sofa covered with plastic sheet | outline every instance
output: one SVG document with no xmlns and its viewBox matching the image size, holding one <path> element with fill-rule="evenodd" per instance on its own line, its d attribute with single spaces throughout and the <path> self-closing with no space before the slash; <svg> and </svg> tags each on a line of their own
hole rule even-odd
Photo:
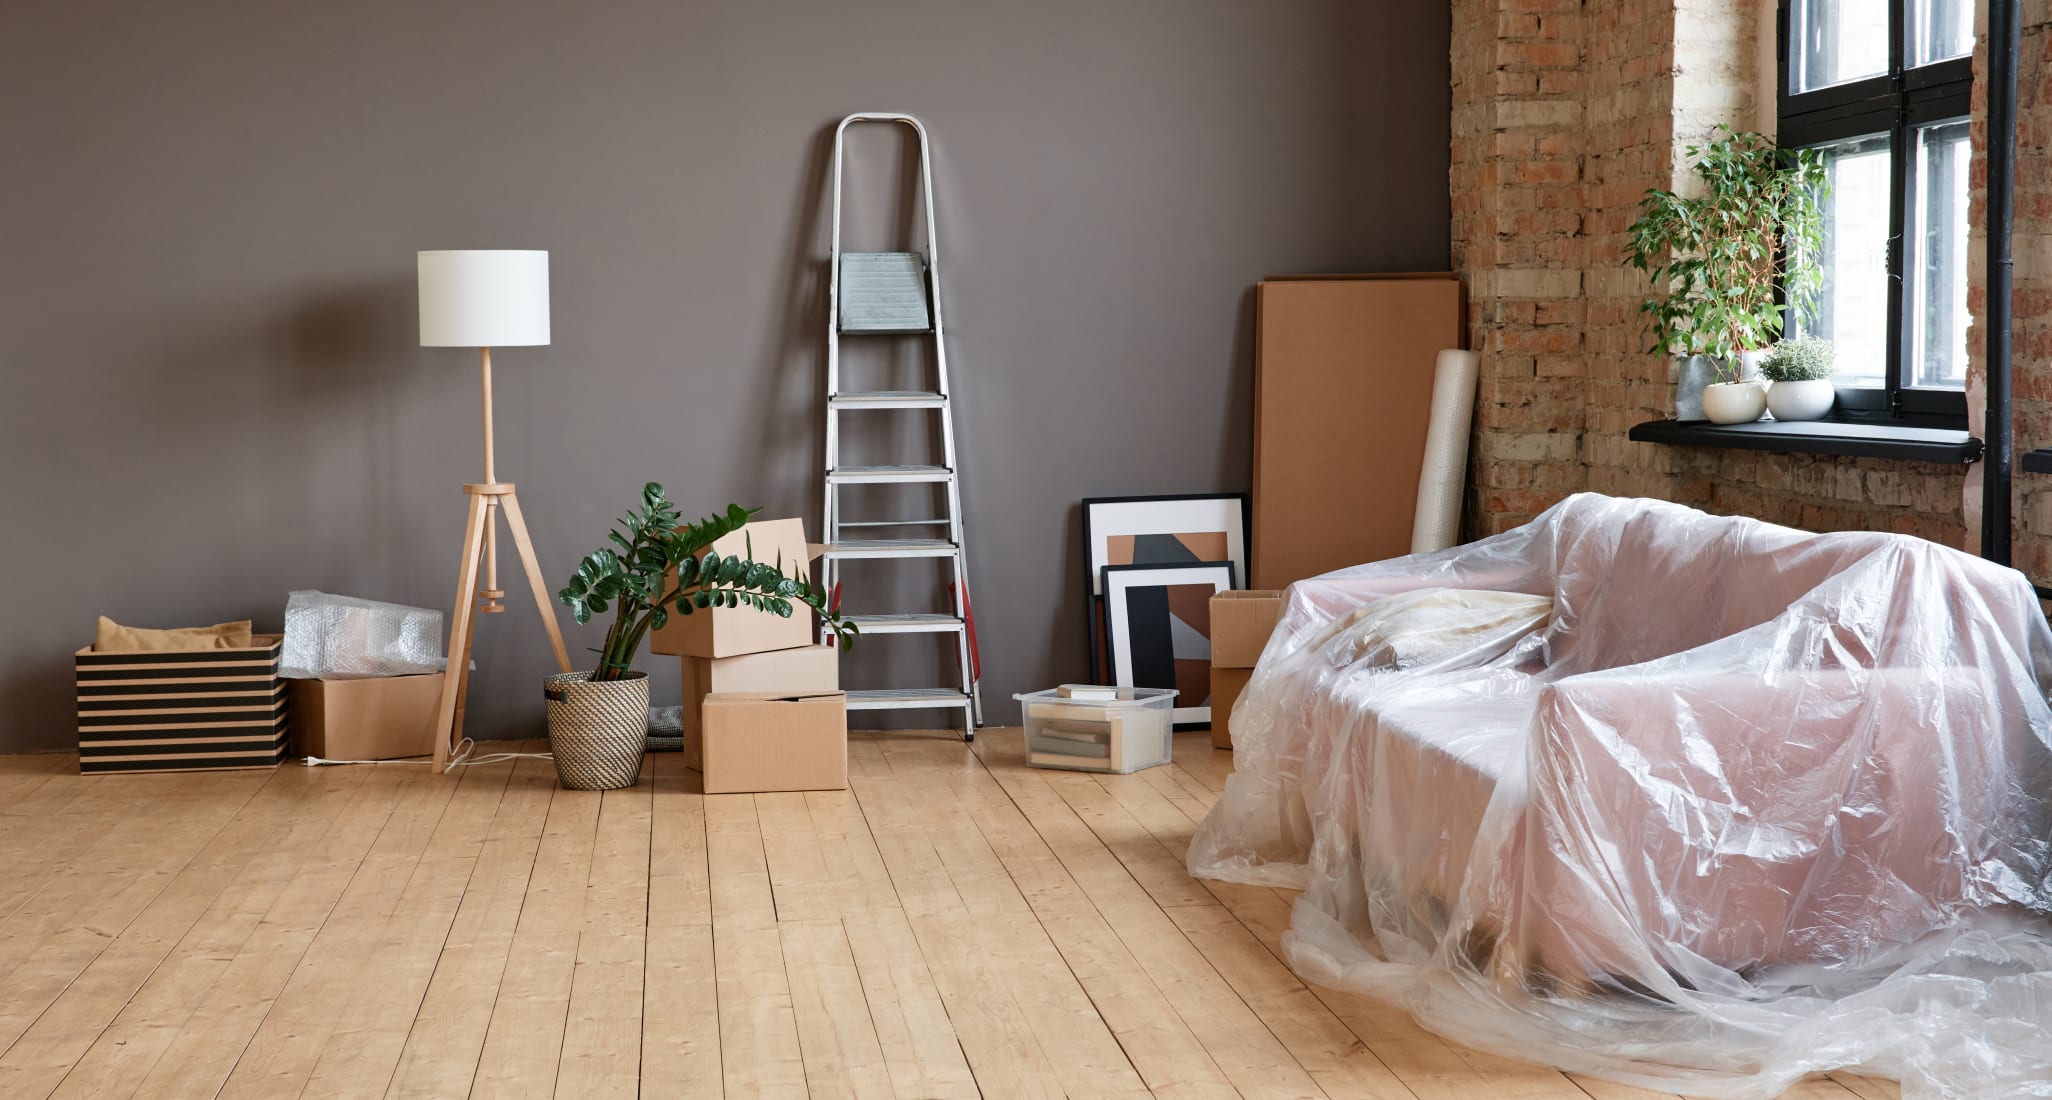
<svg viewBox="0 0 2052 1100">
<path fill-rule="evenodd" d="M 1190 846 L 1190 871 L 1200 876 L 1302 889 L 1285 943 L 1291 965 L 1318 983 L 1397 999 L 1433 1029 L 1468 1044 L 1659 1089 L 1731 1097 L 1771 1097 L 1808 1072 L 1844 1066 L 1904 1080 L 1904 1097 L 2052 1097 L 2052 709 L 2052 633 L 2022 575 L 1919 538 L 1865 533 L 1816 535 L 1658 502 L 1581 494 L 1506 533 L 1446 551 L 1347 569 L 1299 584 L 1234 714 L 1235 772 Z"/>
</svg>

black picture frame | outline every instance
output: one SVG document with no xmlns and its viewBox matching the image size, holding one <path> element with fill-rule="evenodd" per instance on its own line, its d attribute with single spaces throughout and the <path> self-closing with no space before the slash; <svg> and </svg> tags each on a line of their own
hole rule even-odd
<svg viewBox="0 0 2052 1100">
<path fill-rule="evenodd" d="M 1140 610 L 1146 617 L 1145 624 L 1134 621 L 1134 592 L 1167 588 L 1167 583 L 1125 589 L 1114 583 L 1117 577 L 1143 577 L 1168 582 L 1184 574 L 1183 583 L 1200 586 L 1210 581 L 1214 593 L 1237 589 L 1240 575 L 1232 561 L 1112 564 L 1101 568 L 1110 685 L 1125 687 L 1183 690 L 1184 685 L 1176 674 L 1175 629 L 1168 600 L 1148 597 Z M 1209 728 L 1212 720 L 1209 699 L 1209 652 L 1205 654 L 1205 689 L 1196 700 L 1179 696 L 1170 717 L 1174 730 Z M 1143 654 L 1134 631 L 1144 625 L 1151 643 Z"/>
<path fill-rule="evenodd" d="M 1225 556 L 1234 564 L 1237 583 L 1244 584 L 1249 572 L 1252 546 L 1251 495 L 1245 492 L 1206 492 L 1196 493 L 1084 498 L 1081 502 L 1081 520 L 1083 564 L 1084 623 L 1089 680 L 1108 679 L 1110 660 L 1107 650 L 1109 625 L 1101 597 L 1103 563 L 1097 560 L 1096 541 L 1105 526 L 1104 518 L 1093 523 L 1093 515 L 1124 505 L 1155 505 L 1218 502 L 1232 511 L 1238 525 L 1239 553 Z M 1188 532 L 1165 529 L 1144 531 L 1122 530 L 1116 534 L 1174 535 Z M 1201 563 L 1194 553 L 1189 558 L 1157 562 L 1136 562 L 1131 564 Z M 1232 542 L 1232 531 L 1227 531 L 1229 549 Z M 1116 525 L 1131 528 L 1131 522 Z"/>
</svg>

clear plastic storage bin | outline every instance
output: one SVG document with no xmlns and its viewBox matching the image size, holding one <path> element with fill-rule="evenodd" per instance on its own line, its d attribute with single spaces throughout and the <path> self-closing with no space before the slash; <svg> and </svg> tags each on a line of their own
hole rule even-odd
<svg viewBox="0 0 2052 1100">
<path fill-rule="evenodd" d="M 1013 696 L 1022 703 L 1029 764 L 1038 767 L 1117 773 L 1126 773 L 1170 762 L 1172 755 L 1172 708 L 1176 690 L 1072 685 Z"/>
</svg>

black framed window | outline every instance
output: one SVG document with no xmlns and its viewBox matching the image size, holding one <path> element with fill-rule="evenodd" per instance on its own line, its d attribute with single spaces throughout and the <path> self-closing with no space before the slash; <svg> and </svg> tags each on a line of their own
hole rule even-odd
<svg viewBox="0 0 2052 1100">
<path fill-rule="evenodd" d="M 1825 211 L 1824 281 L 1814 319 L 1793 326 L 1798 333 L 1831 338 L 1837 348 L 1839 407 L 1849 415 L 1893 418 L 1942 426 L 1964 427 L 1968 328 L 1967 293 L 1969 123 L 1975 0 L 1780 0 L 1778 140 L 1784 145 L 1822 151 L 1832 187 Z"/>
</svg>

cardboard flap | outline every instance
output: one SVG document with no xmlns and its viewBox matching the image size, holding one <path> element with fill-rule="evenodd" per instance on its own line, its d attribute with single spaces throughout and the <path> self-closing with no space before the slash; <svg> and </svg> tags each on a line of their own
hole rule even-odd
<svg viewBox="0 0 2052 1100">
<path fill-rule="evenodd" d="M 704 702 L 707 706 L 770 702 L 797 703 L 825 700 L 845 700 L 845 691 L 817 691 L 793 693 L 759 692 L 747 693 L 715 693 L 705 696 Z"/>
</svg>

